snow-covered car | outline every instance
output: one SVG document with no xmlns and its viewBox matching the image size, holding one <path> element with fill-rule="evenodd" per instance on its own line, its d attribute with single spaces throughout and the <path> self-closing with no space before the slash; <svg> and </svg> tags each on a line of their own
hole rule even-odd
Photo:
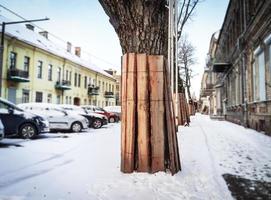
<svg viewBox="0 0 271 200">
<path fill-rule="evenodd" d="M 120 119 L 121 117 L 121 106 L 107 106 L 103 108 L 105 109 L 103 110 L 107 110 L 105 111 L 113 113 L 119 116 Z"/>
<path fill-rule="evenodd" d="M 96 113 L 101 114 L 107 117 L 109 122 L 111 123 L 118 122 L 120 119 L 118 115 L 114 113 L 110 112 L 108 112 L 102 108 L 97 106 L 89 105 L 80 106 L 83 108 L 89 113 Z"/>
<path fill-rule="evenodd" d="M 81 132 L 83 128 L 84 129 L 88 129 L 88 120 L 84 117 L 78 114 L 72 113 L 68 113 L 57 105 L 56 104 L 44 103 L 23 103 L 25 104 L 20 104 L 17 106 L 32 113 L 40 115 L 48 119 L 49 123 L 50 131 L 56 131 L 67 130 L 73 132 Z"/>
<path fill-rule="evenodd" d="M 95 128 L 96 129 L 100 128 L 108 123 L 108 120 L 106 116 L 100 114 L 94 113 L 89 113 L 84 110 L 84 109 L 79 106 L 67 104 L 60 104 L 59 106 L 67 112 L 69 113 L 73 113 L 81 115 L 88 119 L 89 123 L 89 127 Z"/>
<path fill-rule="evenodd" d="M 0 118 L 0 139 L 1 141 L 4 137 L 4 127 Z"/>
<path fill-rule="evenodd" d="M 4 127 L 5 138 L 6 137 L 19 136 L 25 139 L 31 139 L 35 138 L 38 134 L 43 133 L 49 132 L 49 124 L 48 120 L 38 115 L 22 110 L 12 103 L 4 99 L 0 98 L 0 118 Z"/>
</svg>

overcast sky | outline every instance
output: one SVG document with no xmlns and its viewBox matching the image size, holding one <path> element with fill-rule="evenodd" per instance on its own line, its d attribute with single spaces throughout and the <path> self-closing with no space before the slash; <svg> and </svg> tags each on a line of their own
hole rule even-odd
<svg viewBox="0 0 271 200">
<path fill-rule="evenodd" d="M 28 19 L 42 18 L 46 16 L 50 18 L 50 21 L 36 23 L 38 25 L 66 41 L 70 41 L 75 46 L 81 46 L 83 51 L 85 51 L 91 54 L 94 61 L 102 68 L 113 68 L 120 71 L 120 56 L 122 55 L 121 50 L 117 36 L 102 8 L 97 0 L 23 0 L 0 0 L 0 4 L 5 6 Z M 205 64 L 205 60 L 209 45 L 210 39 L 212 34 L 221 28 L 229 0 L 206 0 L 198 6 L 192 20 L 185 28 L 188 38 L 196 48 L 196 52 L 197 64 L 193 68 L 197 76 L 194 77 L 192 81 L 192 93 L 194 92 L 198 96 L 200 88 L 201 77 Z M 1 14 L 10 18 L 15 19 L 15 17 L 11 15 L 7 15 L 7 12 L 0 8 Z"/>
</svg>

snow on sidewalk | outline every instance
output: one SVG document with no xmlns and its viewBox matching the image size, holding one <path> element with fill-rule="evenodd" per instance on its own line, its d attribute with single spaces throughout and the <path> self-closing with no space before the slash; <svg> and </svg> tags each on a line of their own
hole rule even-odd
<svg viewBox="0 0 271 200">
<path fill-rule="evenodd" d="M 222 176 L 224 173 L 240 175 L 245 178 L 270 181 L 270 171 L 271 161 L 267 155 L 271 155 L 271 139 L 255 131 L 238 126 L 228 122 L 210 120 L 208 116 L 198 115 L 192 118 L 191 127 L 179 127 L 178 139 L 181 157 L 182 171 L 173 176 L 167 173 L 160 172 L 152 175 L 143 173 L 124 174 L 120 172 L 120 124 L 110 124 L 105 128 L 97 130 L 90 129 L 87 133 L 75 134 L 47 134 L 41 139 L 30 141 L 15 140 L 9 139 L 1 142 L 5 144 L 19 143 L 22 147 L 10 146 L 6 148 L 0 148 L 0 199 L 11 200 L 45 199 L 60 200 L 64 199 L 105 200 L 135 200 L 139 199 L 158 200 L 193 199 L 197 200 L 212 199 L 216 200 L 223 199 L 232 199 L 231 194 Z"/>
</svg>

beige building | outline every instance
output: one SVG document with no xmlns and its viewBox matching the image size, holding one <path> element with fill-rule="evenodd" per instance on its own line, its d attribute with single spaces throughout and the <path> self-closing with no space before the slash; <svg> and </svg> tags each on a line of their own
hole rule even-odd
<svg viewBox="0 0 271 200">
<path fill-rule="evenodd" d="M 64 103 L 67 104 L 84 105 L 89 104 L 103 107 L 116 104 L 115 94 L 116 90 L 116 81 L 113 76 L 95 66 L 81 57 L 81 48 L 77 47 L 73 48 L 71 43 L 67 42 L 66 48 L 54 43 L 49 37 L 48 32 L 36 32 L 33 26 L 28 24 L 26 27 L 22 25 L 12 25 L 6 26 L 4 52 L 4 59 L 2 73 L 2 79 L 1 96 L 15 103 L 34 102 Z"/>
</svg>

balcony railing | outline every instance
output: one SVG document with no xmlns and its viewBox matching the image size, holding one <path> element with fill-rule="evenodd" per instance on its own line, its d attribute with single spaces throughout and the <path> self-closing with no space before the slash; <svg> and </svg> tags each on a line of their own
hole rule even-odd
<svg viewBox="0 0 271 200">
<path fill-rule="evenodd" d="M 55 85 L 56 90 L 57 89 L 64 90 L 70 90 L 71 88 L 71 82 L 66 80 L 61 80 L 63 81 L 57 81 Z"/>
<path fill-rule="evenodd" d="M 88 95 L 92 96 L 99 95 L 99 86 L 90 85 L 92 86 L 88 86 Z"/>
<path fill-rule="evenodd" d="M 113 92 L 105 91 L 104 96 L 106 98 L 114 98 L 114 93 Z"/>
<path fill-rule="evenodd" d="M 31 81 L 29 79 L 29 72 L 27 71 L 22 70 L 18 69 L 10 69 L 8 70 L 7 79 L 9 80 L 17 82 L 27 82 Z"/>
</svg>

